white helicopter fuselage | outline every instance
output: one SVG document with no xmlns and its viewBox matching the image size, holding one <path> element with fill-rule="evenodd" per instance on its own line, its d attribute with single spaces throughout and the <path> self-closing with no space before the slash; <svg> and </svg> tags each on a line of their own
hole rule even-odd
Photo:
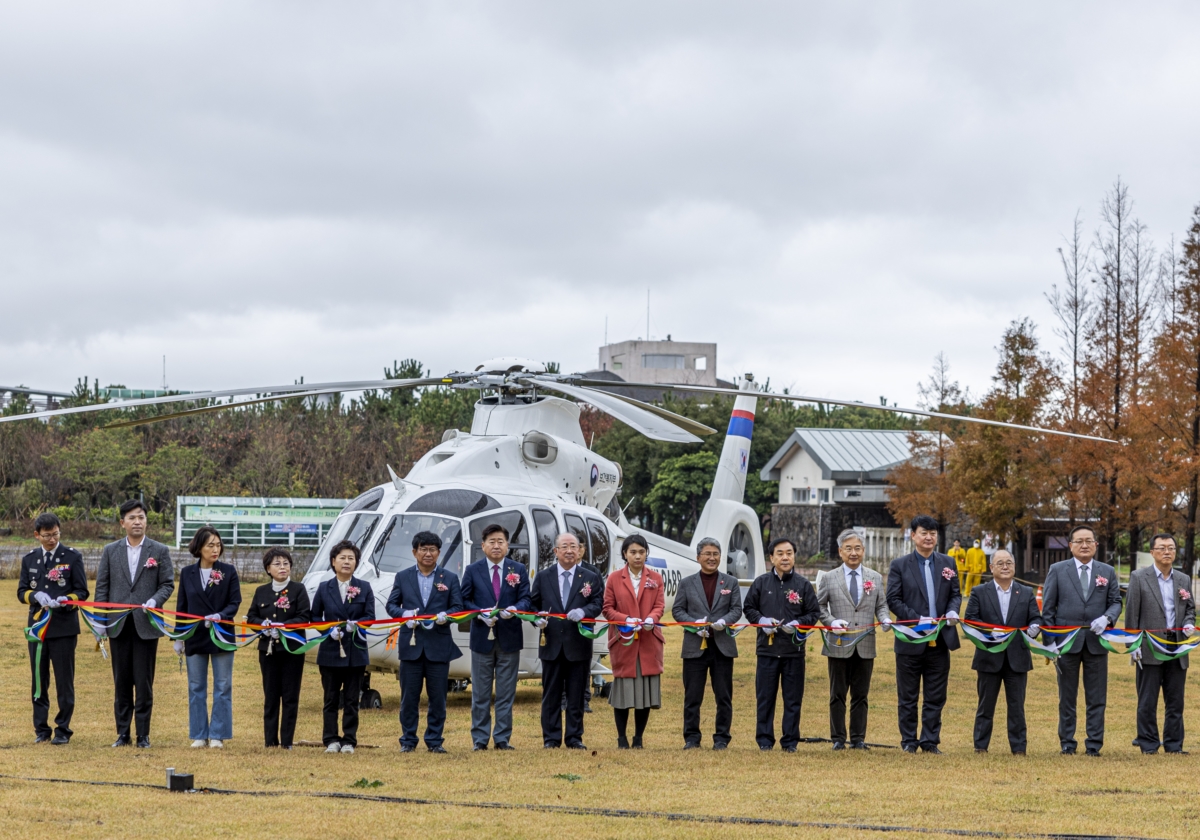
<svg viewBox="0 0 1200 840">
<path fill-rule="evenodd" d="M 481 532 L 486 525 L 499 521 L 510 533 L 510 557 L 526 565 L 531 581 L 538 571 L 556 562 L 553 547 L 559 533 L 573 532 L 584 546 L 584 561 L 604 577 L 623 565 L 619 544 L 629 533 L 643 533 L 650 545 L 648 565 L 663 576 L 667 618 L 680 580 L 700 570 L 691 547 L 630 526 L 615 504 L 621 473 L 617 464 L 591 451 L 582 437 L 578 404 L 556 397 L 537 396 L 503 400 L 489 396 L 478 401 L 470 434 L 453 429 L 414 465 L 408 475 L 364 493 L 347 506 L 331 529 L 303 580 L 311 598 L 318 585 L 332 576 L 327 549 L 342 539 L 352 539 L 363 552 L 355 575 L 369 583 L 375 593 L 377 618 L 383 618 L 396 573 L 415 564 L 410 544 L 417 531 L 436 532 L 444 542 L 439 565 L 461 576 L 466 565 L 481 558 Z M 732 528 L 758 524 L 756 514 L 739 501 L 725 500 L 721 522 L 709 522 L 710 533 L 725 545 Z M 396 673 L 400 667 L 394 634 L 368 637 L 371 669 Z M 522 623 L 525 643 L 520 662 L 520 677 L 533 677 L 542 673 L 538 656 L 539 632 L 531 623 Z M 463 655 L 450 664 L 451 680 L 470 679 L 469 621 L 451 631 Z M 754 527 L 753 560 L 742 555 L 737 570 L 745 585 L 761 570 L 763 557 L 758 527 Z M 599 661 L 608 651 L 604 636 L 596 639 L 593 675 L 610 673 Z"/>
</svg>

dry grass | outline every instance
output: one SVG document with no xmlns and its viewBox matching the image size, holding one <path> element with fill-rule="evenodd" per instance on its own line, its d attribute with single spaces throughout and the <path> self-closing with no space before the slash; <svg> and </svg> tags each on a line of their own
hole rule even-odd
<svg viewBox="0 0 1200 840">
<path fill-rule="evenodd" d="M 168 645 L 161 643 L 151 750 L 114 749 L 110 666 L 88 647 L 78 655 L 76 735 L 67 749 L 33 744 L 28 701 L 28 659 L 19 634 L 25 615 L 12 581 L 0 582 L 0 627 L 11 642 L 0 650 L 0 748 L 3 758 L 0 798 L 2 836 L 69 833 L 76 838 L 121 836 L 355 838 L 407 836 L 532 837 L 726 837 L 733 833 L 764 838 L 882 836 L 843 828 L 740 826 L 448 806 L 363 802 L 283 796 L 269 798 L 170 794 L 164 791 L 35 783 L 6 778 L 11 775 L 162 784 L 167 765 L 195 774 L 197 785 L 247 791 L 349 793 L 358 778 L 384 782 L 366 794 L 443 800 L 601 807 L 792 820 L 989 831 L 1184 837 L 1198 827 L 1190 799 L 1200 791 L 1196 757 L 1144 757 L 1129 745 L 1134 733 L 1134 688 L 1130 667 L 1115 656 L 1111 661 L 1107 743 L 1101 760 L 1058 756 L 1054 668 L 1037 665 L 1029 688 L 1030 753 L 1024 760 L 1008 756 L 1002 731 L 989 756 L 974 756 L 970 740 L 976 692 L 967 649 L 955 655 L 943 732 L 945 756 L 905 755 L 896 750 L 832 754 L 828 745 L 802 744 L 797 754 L 760 753 L 753 741 L 753 656 L 746 633 L 736 673 L 734 740 L 729 752 L 682 751 L 679 659 L 668 658 L 663 710 L 653 713 L 645 751 L 617 752 L 611 714 L 601 701 L 585 720 L 590 753 L 540 750 L 539 686 L 528 682 L 519 689 L 513 753 L 470 752 L 468 695 L 452 695 L 447 730 L 448 756 L 398 755 L 398 690 L 394 680 L 374 677 L 384 697 L 384 710 L 364 713 L 359 741 L 380 749 L 360 749 L 354 756 L 326 755 L 318 749 L 268 750 L 261 747 L 261 694 L 255 653 L 239 653 L 235 673 L 235 739 L 222 751 L 188 749 L 185 680 Z M 869 740 L 897 744 L 892 654 L 879 657 L 873 688 Z M 827 736 L 827 679 L 823 658 L 810 650 L 802 735 Z M 320 735 L 320 688 L 315 666 L 307 672 L 297 737 L 317 741 Z M 678 633 L 670 631 L 668 651 L 679 651 Z M 1188 711 L 1188 726 L 1198 723 L 1195 703 Z M 712 704 L 706 707 L 705 727 L 711 727 Z"/>
</svg>

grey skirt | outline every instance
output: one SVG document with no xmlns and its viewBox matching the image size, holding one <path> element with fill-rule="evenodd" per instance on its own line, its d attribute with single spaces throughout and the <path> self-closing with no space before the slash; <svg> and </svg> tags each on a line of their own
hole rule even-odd
<svg viewBox="0 0 1200 840">
<path fill-rule="evenodd" d="M 615 678 L 612 682 L 608 699 L 611 707 L 621 709 L 633 708 L 637 709 L 650 708 L 657 709 L 661 707 L 660 675 L 644 676 L 640 675 L 640 662 L 636 666 L 638 675 L 632 678 Z"/>
</svg>

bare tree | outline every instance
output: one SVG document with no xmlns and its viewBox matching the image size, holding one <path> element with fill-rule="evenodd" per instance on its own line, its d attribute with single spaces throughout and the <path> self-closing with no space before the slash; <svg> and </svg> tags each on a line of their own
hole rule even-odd
<svg viewBox="0 0 1200 840">
<path fill-rule="evenodd" d="M 1061 247 L 1057 249 L 1064 271 L 1064 284 L 1061 290 L 1056 284 L 1046 296 L 1058 321 L 1054 333 L 1063 341 L 1063 350 L 1070 367 L 1070 397 L 1069 416 L 1072 422 L 1077 424 L 1079 420 L 1080 398 L 1079 389 L 1087 325 L 1092 309 L 1092 305 L 1085 274 L 1091 258 L 1091 246 L 1084 243 L 1081 218 L 1078 212 L 1075 217 L 1071 237 L 1065 238 L 1066 250 Z"/>
</svg>

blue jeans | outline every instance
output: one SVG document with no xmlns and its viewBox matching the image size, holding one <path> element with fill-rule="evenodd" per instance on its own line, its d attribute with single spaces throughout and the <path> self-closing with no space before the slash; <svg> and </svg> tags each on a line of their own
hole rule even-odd
<svg viewBox="0 0 1200 840">
<path fill-rule="evenodd" d="M 196 654 L 187 656 L 189 707 L 189 737 L 193 740 L 227 740 L 232 738 L 232 676 L 234 660 L 234 652 L 224 652 L 217 654 Z M 207 692 L 208 672 L 210 660 L 213 674 L 213 700 L 211 718 L 208 713 Z"/>
<path fill-rule="evenodd" d="M 496 644 L 492 653 L 485 654 L 472 651 L 471 677 L 472 695 L 472 739 L 475 745 L 487 746 L 493 738 L 496 745 L 509 743 L 512 732 L 512 711 L 518 679 L 521 651 L 503 652 Z M 495 730 L 491 731 L 491 714 L 493 682 L 495 686 Z"/>
</svg>

